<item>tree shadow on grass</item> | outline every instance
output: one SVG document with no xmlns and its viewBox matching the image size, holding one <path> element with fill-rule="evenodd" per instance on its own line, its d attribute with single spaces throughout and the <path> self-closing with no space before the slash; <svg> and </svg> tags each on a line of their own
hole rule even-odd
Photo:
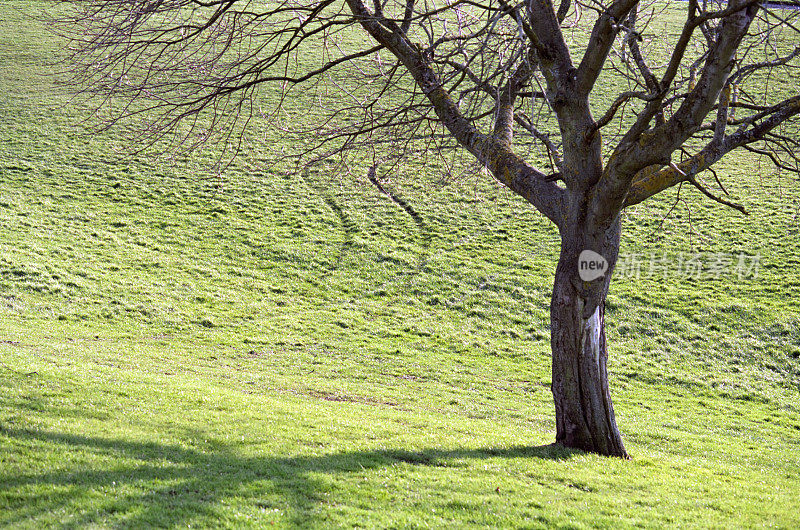
<svg viewBox="0 0 800 530">
<path fill-rule="evenodd" d="M 231 451 L 231 447 L 223 445 L 210 450 L 195 449 L 172 445 L 0 427 L 0 436 L 27 445 L 57 445 L 62 454 L 89 453 L 101 463 L 103 469 L 59 469 L 55 471 L 29 474 L 4 471 L 0 474 L 0 490 L 7 491 L 6 514 L 0 518 L 0 523 L 11 526 L 60 512 L 68 515 L 59 522 L 60 526 L 79 528 L 100 524 L 139 527 L 187 525 L 198 519 L 217 521 L 219 513 L 216 509 L 230 499 L 251 497 L 257 509 L 286 513 L 288 525 L 306 528 L 319 525 L 326 501 L 325 494 L 331 488 L 323 478 L 403 464 L 418 466 L 447 466 L 459 459 L 488 458 L 531 458 L 561 460 L 569 459 L 575 452 L 555 445 L 517 446 L 505 448 L 398 450 L 369 450 L 307 456 L 240 456 Z"/>
</svg>

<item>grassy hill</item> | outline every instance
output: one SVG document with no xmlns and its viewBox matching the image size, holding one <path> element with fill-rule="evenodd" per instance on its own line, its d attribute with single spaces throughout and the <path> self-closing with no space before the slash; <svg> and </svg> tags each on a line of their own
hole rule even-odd
<svg viewBox="0 0 800 530">
<path fill-rule="evenodd" d="M 343 174 L 323 165 L 307 175 L 265 165 L 266 149 L 256 144 L 219 179 L 204 174 L 203 154 L 173 162 L 121 155 L 122 137 L 84 133 L 86 109 L 74 105 L 51 84 L 55 43 L 34 17 L 40 2 L 0 1 L 0 527 L 228 526 L 425 528 L 650 526 L 721 527 L 761 526 L 796 527 L 800 522 L 800 249 L 797 182 L 749 156 L 728 159 L 718 172 L 751 213 L 747 218 L 710 202 L 686 187 L 626 213 L 623 255 L 643 262 L 639 275 L 618 273 L 609 300 L 610 377 L 617 415 L 632 461 L 608 459 L 554 447 L 553 405 L 549 387 L 549 293 L 558 250 L 558 234 L 543 218 L 483 176 L 445 183 L 430 165 L 386 176 L 386 188 L 415 209 L 415 218 L 369 183 L 364 170 Z M 649 273 L 651 256 L 704 261 L 741 255 L 759 260 L 757 272 L 683 275 L 670 268 Z"/>
</svg>

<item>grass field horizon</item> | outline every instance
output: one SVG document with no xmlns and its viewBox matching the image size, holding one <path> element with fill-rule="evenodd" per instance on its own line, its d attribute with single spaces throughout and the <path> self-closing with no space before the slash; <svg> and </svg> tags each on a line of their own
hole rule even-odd
<svg viewBox="0 0 800 530">
<path fill-rule="evenodd" d="M 206 178 L 200 157 L 173 163 L 121 154 L 122 138 L 111 133 L 85 134 L 84 112 L 53 86 L 51 61 L 56 43 L 35 17 L 40 1 L 0 2 L 0 527 L 204 527 L 369 528 L 797 527 L 800 522 L 800 252 L 798 181 L 747 155 L 729 157 L 717 169 L 732 195 L 751 211 L 744 217 L 684 188 L 678 202 L 674 191 L 629 210 L 625 215 L 622 254 L 644 262 L 641 275 L 617 274 L 607 305 L 610 385 L 618 421 L 632 461 L 605 458 L 554 446 L 555 426 L 550 382 L 549 299 L 558 251 L 558 233 L 544 218 L 483 175 L 453 182 L 439 182 L 435 166 L 407 166 L 401 174 L 385 175 L 385 186 L 417 212 L 415 218 L 370 183 L 362 167 L 345 176 L 322 164 L 308 174 L 265 164 L 267 146 L 254 145 L 227 170 L 223 181 Z M 741 254 L 759 260 L 757 275 L 648 273 L 650 257 L 713 259 Z"/>
</svg>

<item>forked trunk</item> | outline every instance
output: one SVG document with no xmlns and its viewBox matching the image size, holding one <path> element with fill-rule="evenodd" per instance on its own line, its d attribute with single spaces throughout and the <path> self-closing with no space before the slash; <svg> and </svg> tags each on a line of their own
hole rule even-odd
<svg viewBox="0 0 800 530">
<path fill-rule="evenodd" d="M 606 340 L 604 326 L 604 308 L 612 269 L 618 255 L 620 223 L 616 224 L 597 235 L 579 225 L 579 230 L 562 234 L 562 249 L 556 273 L 551 305 L 552 390 L 554 396 L 557 427 L 556 441 L 562 445 L 600 454 L 628 458 L 616 422 L 608 385 Z M 584 275 L 579 270 L 581 253 L 588 250 L 600 255 L 608 264 L 605 274 L 588 282 L 586 278 L 597 274 L 603 260 L 595 256 L 595 266 L 589 265 L 583 259 Z"/>
</svg>

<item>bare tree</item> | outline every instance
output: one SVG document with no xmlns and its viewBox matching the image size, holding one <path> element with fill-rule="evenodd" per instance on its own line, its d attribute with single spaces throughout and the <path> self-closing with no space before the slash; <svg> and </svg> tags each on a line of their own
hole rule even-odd
<svg viewBox="0 0 800 530">
<path fill-rule="evenodd" d="M 690 0 L 676 4 L 660 0 L 538 0 L 60 0 L 70 8 L 58 26 L 69 37 L 73 76 L 69 84 L 102 101 L 110 126 L 125 118 L 145 117 L 147 139 L 179 138 L 184 146 L 220 139 L 234 150 L 254 116 L 271 117 L 294 141 L 295 150 L 285 155 L 312 158 L 348 151 L 380 153 L 384 160 L 423 152 L 435 157 L 460 150 L 488 169 L 492 176 L 534 206 L 560 229 L 561 245 L 551 303 L 552 386 L 559 444 L 604 454 L 627 457 L 615 420 L 607 379 L 604 304 L 619 250 L 621 211 L 679 183 L 688 182 L 719 203 L 746 211 L 727 197 L 720 181 L 716 192 L 698 177 L 733 149 L 745 149 L 769 158 L 780 169 L 798 172 L 800 95 L 796 86 L 781 90 L 765 89 L 766 80 L 797 77 L 800 58 L 797 0 L 776 5 L 757 0 Z M 296 90 L 317 98 L 312 125 L 282 115 Z M 589 281 L 582 279 L 578 258 L 589 249 L 609 263 L 607 273 Z M 269 109 L 255 92 L 269 95 Z M 654 27 L 664 21 L 674 32 Z"/>
</svg>

